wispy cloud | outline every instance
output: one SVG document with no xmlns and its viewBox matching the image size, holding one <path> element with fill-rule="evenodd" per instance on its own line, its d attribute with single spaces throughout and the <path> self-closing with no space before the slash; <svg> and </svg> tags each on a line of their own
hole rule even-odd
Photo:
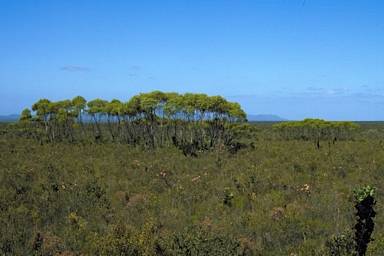
<svg viewBox="0 0 384 256">
<path fill-rule="evenodd" d="M 91 69 L 87 67 L 73 66 L 63 66 L 65 67 L 61 67 L 60 70 L 66 71 L 77 72 L 89 72 L 90 70 Z"/>
<path fill-rule="evenodd" d="M 130 67 L 130 70 L 135 71 L 140 71 L 141 69 L 141 67 L 134 65 Z"/>
<path fill-rule="evenodd" d="M 137 76 L 138 76 L 138 73 L 141 69 L 141 67 L 134 65 L 130 66 L 128 69 L 129 73 L 128 75 L 132 77 Z"/>
<path fill-rule="evenodd" d="M 344 92 L 349 91 L 349 88 L 345 87 L 341 87 L 343 88 L 340 88 L 328 90 L 326 92 L 327 96 L 328 95 L 343 94 Z"/>
<path fill-rule="evenodd" d="M 365 84 L 366 85 L 362 85 L 361 88 L 365 91 L 371 91 L 374 89 L 370 86 Z"/>
</svg>

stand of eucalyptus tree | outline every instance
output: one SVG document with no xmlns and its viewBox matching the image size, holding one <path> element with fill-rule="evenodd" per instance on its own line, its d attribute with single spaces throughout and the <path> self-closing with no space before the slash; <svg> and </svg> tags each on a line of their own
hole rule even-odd
<svg viewBox="0 0 384 256">
<path fill-rule="evenodd" d="M 278 131 L 283 139 L 288 140 L 294 139 L 295 140 L 349 140 L 352 138 L 352 132 L 360 127 L 358 124 L 348 121 L 333 122 L 320 119 L 312 119 L 308 118 L 301 121 L 285 122 L 280 123 L 273 126 L 274 130 Z"/>
<path fill-rule="evenodd" d="M 64 100 L 53 102 L 47 99 L 41 99 L 32 106 L 33 115 L 30 109 L 25 109 L 22 114 L 18 125 L 23 127 L 25 132 L 28 128 L 34 131 L 34 137 L 51 141 L 68 140 L 72 142 L 79 140 L 95 140 L 99 142 L 110 142 L 127 143 L 133 146 L 139 145 L 149 148 L 153 148 L 174 146 L 182 150 L 186 154 L 195 154 L 197 150 L 204 150 L 222 144 L 230 146 L 239 130 L 238 125 L 246 122 L 246 115 L 237 102 L 230 102 L 220 96 L 209 96 L 205 94 L 198 94 L 190 93 L 180 94 L 173 92 L 167 93 L 159 91 L 153 91 L 148 93 L 143 93 L 134 96 L 126 102 L 115 99 L 109 101 L 98 98 L 87 102 L 82 96 L 78 96 L 71 100 Z"/>
</svg>

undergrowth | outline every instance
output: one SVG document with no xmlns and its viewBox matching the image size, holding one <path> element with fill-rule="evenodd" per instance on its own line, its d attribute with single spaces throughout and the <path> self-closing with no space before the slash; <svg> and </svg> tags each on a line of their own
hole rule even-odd
<svg viewBox="0 0 384 256">
<path fill-rule="evenodd" d="M 149 150 L 118 143 L 80 143 L 58 142 L 42 143 L 37 140 L 11 137 L 2 132 L 0 140 L 0 253 L 8 255 L 228 255 L 344 255 L 342 251 L 353 243 L 353 229 L 356 221 L 354 190 L 369 184 L 375 188 L 376 211 L 375 228 L 366 255 L 379 255 L 383 251 L 384 233 L 382 194 L 384 171 L 383 147 L 380 141 L 362 135 L 348 141 L 320 141 L 319 146 L 312 141 L 282 140 L 273 135 L 272 127 L 264 127 L 252 138 L 247 138 L 247 143 L 254 142 L 254 147 L 243 148 L 233 155 L 224 147 L 218 146 L 197 154 L 197 157 L 187 156 L 175 148 L 165 148 Z M 335 248 L 341 248 L 339 254 L 335 254 Z"/>
</svg>

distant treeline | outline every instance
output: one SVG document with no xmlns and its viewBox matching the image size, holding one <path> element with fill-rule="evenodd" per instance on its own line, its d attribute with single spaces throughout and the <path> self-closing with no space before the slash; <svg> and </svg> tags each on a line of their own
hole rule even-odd
<svg viewBox="0 0 384 256">
<path fill-rule="evenodd" d="M 313 139 L 318 140 L 347 140 L 351 139 L 351 135 L 353 131 L 360 127 L 358 124 L 348 121 L 333 122 L 329 121 L 325 121 L 321 119 L 312 119 L 308 118 L 301 121 L 284 122 L 282 123 L 276 124 L 272 127 L 280 133 L 281 137 L 287 140 L 293 139 L 298 140 L 309 140 Z"/>
<path fill-rule="evenodd" d="M 49 141 L 66 140 L 73 141 L 86 138 L 102 142 L 124 142 L 134 145 L 144 145 L 151 148 L 173 145 L 179 148 L 205 149 L 220 144 L 230 145 L 237 134 L 246 131 L 252 130 L 253 126 L 246 124 L 246 114 L 238 103 L 228 101 L 220 96 L 208 96 L 204 94 L 198 94 L 190 93 L 180 94 L 173 92 L 167 93 L 159 91 L 148 92 L 134 96 L 126 102 L 115 99 L 110 101 L 99 99 L 88 101 L 81 96 L 70 99 L 53 102 L 47 99 L 41 99 L 32 105 L 32 108 L 23 110 L 18 123 L 13 125 L 19 132 L 40 139 L 44 138 Z M 92 119 L 84 122 L 84 117 Z"/>
</svg>

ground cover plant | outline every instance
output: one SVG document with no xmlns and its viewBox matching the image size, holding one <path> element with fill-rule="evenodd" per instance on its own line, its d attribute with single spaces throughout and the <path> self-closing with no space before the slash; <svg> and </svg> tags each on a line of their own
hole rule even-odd
<svg viewBox="0 0 384 256">
<path fill-rule="evenodd" d="M 59 119 L 34 120 L 26 110 L 20 123 L 0 126 L 0 254 L 13 255 L 351 255 L 359 253 L 356 230 L 364 224 L 374 222 L 364 254 L 379 255 L 384 251 L 383 187 L 384 179 L 383 139 L 384 135 L 383 125 L 374 123 L 361 123 L 359 129 L 354 124 L 352 131 L 329 130 L 333 137 L 310 137 L 315 133 L 306 126 L 304 136 L 290 137 L 271 124 L 260 125 L 232 122 L 227 119 L 202 119 L 188 123 L 179 120 L 183 127 L 183 134 L 188 134 L 187 145 L 194 146 L 193 138 L 198 141 L 196 148 L 188 149 L 179 145 L 184 140 L 180 133 L 176 143 L 164 133 L 165 129 L 157 130 L 153 127 L 165 127 L 166 119 L 158 119 L 150 126 L 154 140 L 143 137 L 133 144 L 130 140 L 119 140 L 113 137 L 111 131 L 118 131 L 118 122 L 82 123 L 52 123 Z M 374 210 L 375 215 L 359 215 L 356 206 L 365 200 L 364 191 L 368 191 L 370 204 L 363 206 Z M 322 123 L 318 120 L 306 120 L 297 124 Z M 97 138 L 97 131 L 104 138 Z M 209 137 L 214 139 L 212 146 Z"/>
</svg>

